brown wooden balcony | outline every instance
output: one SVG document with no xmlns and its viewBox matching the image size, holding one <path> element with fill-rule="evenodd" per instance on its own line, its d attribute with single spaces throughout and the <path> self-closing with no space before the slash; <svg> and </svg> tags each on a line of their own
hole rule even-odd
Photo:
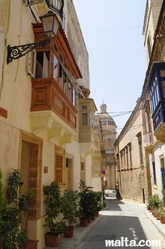
<svg viewBox="0 0 165 249">
<path fill-rule="evenodd" d="M 67 127 L 68 130 L 74 130 L 76 133 L 76 121 L 77 123 L 76 117 L 77 111 L 76 109 L 69 100 L 55 80 L 52 78 L 40 78 L 38 79 L 32 79 L 32 96 L 31 113 L 36 112 L 41 112 L 41 113 L 48 110 L 54 113 L 55 114 L 53 117 L 54 127 L 62 128 Z M 37 125 L 39 129 L 39 126 L 43 126 L 43 120 L 42 123 Z M 44 115 L 45 114 L 40 114 L 40 116 Z"/>
</svg>

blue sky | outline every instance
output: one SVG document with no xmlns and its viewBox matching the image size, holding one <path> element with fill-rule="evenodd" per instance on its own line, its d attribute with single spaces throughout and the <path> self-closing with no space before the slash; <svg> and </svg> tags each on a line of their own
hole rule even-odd
<svg viewBox="0 0 165 249">
<path fill-rule="evenodd" d="M 124 114 L 133 110 L 136 104 L 137 99 L 141 94 L 145 76 L 146 68 L 146 63 L 144 45 L 144 40 L 142 34 L 144 16 L 146 4 L 146 0 L 114 0 L 116 1 L 108 0 L 101 1 L 95 0 L 73 0 L 88 52 L 89 56 L 90 85 L 91 91 L 90 97 L 94 99 L 98 112 L 103 101 L 107 106 L 107 110 L 114 119 L 118 127 L 117 133 L 120 133 L 130 115 L 131 114 Z"/>
</svg>

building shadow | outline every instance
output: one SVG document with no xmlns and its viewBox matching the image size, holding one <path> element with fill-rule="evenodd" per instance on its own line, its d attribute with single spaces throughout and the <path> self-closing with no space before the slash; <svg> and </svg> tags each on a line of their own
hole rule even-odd
<svg viewBox="0 0 165 249">
<path fill-rule="evenodd" d="M 86 245 L 88 245 L 88 248 L 94 249 L 92 248 L 98 248 L 103 249 L 108 247 L 113 248 L 129 248 L 128 244 L 125 243 L 137 243 L 136 244 L 136 246 L 130 246 L 133 248 L 140 248 L 142 247 L 137 245 L 142 240 L 144 244 L 147 241 L 147 239 L 144 232 L 139 220 L 137 217 L 125 216 L 115 216 L 103 215 L 101 219 L 97 225 L 92 230 L 83 240 L 83 244 L 84 248 L 87 248 Z M 145 249 L 149 249 L 152 247 L 143 244 L 142 248 Z M 106 245 L 107 241 L 114 241 L 114 245 L 112 242 L 111 246 Z M 127 242 L 124 242 L 124 240 L 127 240 Z M 155 248 L 161 248 L 159 246 Z"/>
</svg>

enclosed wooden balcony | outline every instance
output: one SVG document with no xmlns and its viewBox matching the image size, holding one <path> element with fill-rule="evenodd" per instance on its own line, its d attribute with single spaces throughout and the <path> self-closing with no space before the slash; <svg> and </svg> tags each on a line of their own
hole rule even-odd
<svg viewBox="0 0 165 249">
<path fill-rule="evenodd" d="M 154 62 L 152 66 L 149 82 L 149 87 L 151 103 L 152 111 L 152 115 L 154 131 L 154 134 L 158 140 L 165 142 L 165 62 Z"/>
<path fill-rule="evenodd" d="M 69 142 L 73 136 L 77 136 L 76 124 L 77 120 L 77 111 L 76 109 L 69 100 L 60 87 L 54 79 L 55 78 L 40 78 L 38 79 L 32 79 L 32 98 L 31 111 L 32 129 L 33 133 L 37 134 L 44 130 L 48 130 L 48 135 L 50 139 L 53 137 L 62 137 L 66 136 Z"/>
</svg>

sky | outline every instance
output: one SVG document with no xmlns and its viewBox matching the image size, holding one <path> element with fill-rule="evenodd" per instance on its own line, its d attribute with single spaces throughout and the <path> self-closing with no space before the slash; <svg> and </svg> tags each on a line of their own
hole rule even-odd
<svg viewBox="0 0 165 249">
<path fill-rule="evenodd" d="M 113 118 L 117 126 L 117 134 L 119 134 L 135 107 L 137 99 L 141 96 L 142 88 L 144 82 L 146 70 L 146 61 L 144 45 L 144 39 L 142 34 L 144 17 L 146 4 L 146 0 L 106 0 L 102 1 L 94 0 L 73 0 L 87 49 L 89 56 L 90 88 L 91 92 L 90 97 L 94 99 L 99 113 L 100 111 L 100 105 L 104 102 L 107 106 L 107 111 Z"/>
</svg>

